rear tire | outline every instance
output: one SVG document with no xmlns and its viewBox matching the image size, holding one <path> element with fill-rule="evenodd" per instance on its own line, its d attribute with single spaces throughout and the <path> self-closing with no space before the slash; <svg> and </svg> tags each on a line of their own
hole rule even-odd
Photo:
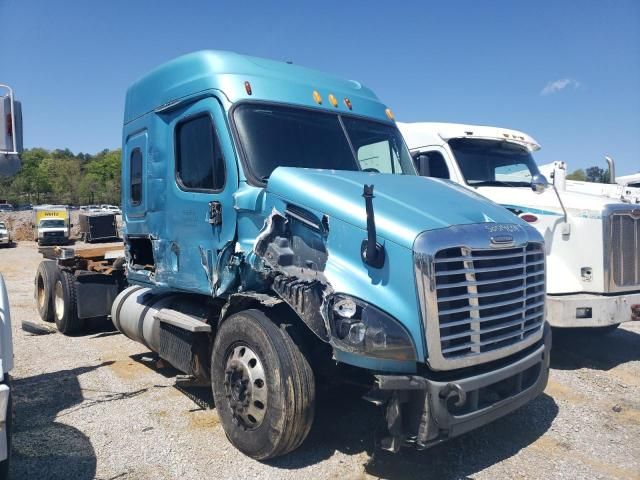
<svg viewBox="0 0 640 480">
<path fill-rule="evenodd" d="M 34 295 L 38 312 L 42 320 L 46 322 L 54 322 L 53 292 L 54 286 L 59 274 L 59 269 L 56 262 L 48 260 L 40 262 L 37 270 L 34 282 Z"/>
<path fill-rule="evenodd" d="M 217 333 L 212 354 L 211 370 L 214 401 L 226 435 L 233 445 L 248 456 L 258 460 L 264 460 L 286 454 L 300 446 L 308 434 L 314 419 L 315 385 L 312 369 L 304 356 L 284 328 L 277 326 L 260 310 L 247 310 L 233 315 L 223 323 Z"/>
<path fill-rule="evenodd" d="M 77 311 L 77 296 L 75 284 L 75 276 L 66 271 L 61 270 L 54 287 L 53 297 L 54 301 L 55 322 L 59 331 L 65 335 L 70 335 L 79 332 L 83 325 L 82 320 L 78 318 Z"/>
</svg>

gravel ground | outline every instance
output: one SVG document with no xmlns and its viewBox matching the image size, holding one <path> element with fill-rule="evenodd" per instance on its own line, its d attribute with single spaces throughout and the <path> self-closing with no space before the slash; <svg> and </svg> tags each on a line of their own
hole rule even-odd
<svg viewBox="0 0 640 480">
<path fill-rule="evenodd" d="M 176 371 L 165 365 L 143 347 L 114 332 L 107 324 L 97 324 L 83 336 L 65 337 L 60 334 L 32 335 L 20 330 L 21 321 L 40 322 L 33 302 L 33 277 L 40 258 L 33 242 L 19 242 L 18 247 L 0 250 L 0 268 L 7 281 L 12 310 L 15 354 L 14 383 L 15 416 L 12 473 L 15 479 L 95 479 L 310 478 L 350 479 L 541 478 L 613 478 L 640 479 L 640 323 L 626 324 L 615 333 L 598 338 L 574 334 L 555 339 L 550 380 L 546 393 L 516 412 L 474 432 L 427 451 L 404 450 L 396 455 L 373 451 L 373 433 L 380 411 L 351 393 L 321 397 L 313 429 L 302 447 L 286 457 L 263 463 L 241 456 L 227 441 L 214 408 L 210 410 L 211 395 L 207 389 L 181 390 L 174 386 Z"/>
</svg>

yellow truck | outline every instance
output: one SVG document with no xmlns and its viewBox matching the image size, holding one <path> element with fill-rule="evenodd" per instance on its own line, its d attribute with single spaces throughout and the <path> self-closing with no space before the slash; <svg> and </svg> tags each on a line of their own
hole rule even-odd
<svg viewBox="0 0 640 480">
<path fill-rule="evenodd" d="M 68 243 L 70 235 L 70 214 L 67 206 L 59 205 L 42 205 L 34 207 L 33 214 L 34 241 L 37 241 L 39 245 L 59 245 Z"/>
</svg>

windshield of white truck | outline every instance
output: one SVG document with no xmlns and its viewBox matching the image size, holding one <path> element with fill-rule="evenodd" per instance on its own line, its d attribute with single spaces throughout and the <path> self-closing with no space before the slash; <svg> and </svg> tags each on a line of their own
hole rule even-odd
<svg viewBox="0 0 640 480">
<path fill-rule="evenodd" d="M 54 219 L 45 219 L 40 222 L 40 228 L 64 228 L 65 226 L 65 222 L 64 220 Z"/>
<path fill-rule="evenodd" d="M 455 157 L 461 171 L 467 183 L 471 186 L 496 186 L 515 187 L 530 186 L 532 177 L 539 173 L 536 163 L 528 149 L 520 145 L 505 141 L 461 138 L 462 139 L 451 139 L 448 143 Z"/>
<path fill-rule="evenodd" d="M 240 141 L 243 147 L 249 175 L 264 183 L 278 166 L 327 169 L 416 175 L 409 153 L 396 126 L 360 118 L 295 107 L 258 104 L 242 104 L 234 110 L 234 119 Z"/>
</svg>

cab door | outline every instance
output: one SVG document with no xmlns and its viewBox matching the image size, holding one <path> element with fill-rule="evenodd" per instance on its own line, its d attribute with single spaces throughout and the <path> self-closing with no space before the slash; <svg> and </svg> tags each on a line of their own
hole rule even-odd
<svg viewBox="0 0 640 480">
<path fill-rule="evenodd" d="M 170 167 L 166 204 L 166 227 L 168 241 L 163 250 L 171 273 L 167 278 L 168 285 L 176 289 L 212 295 L 218 280 L 217 261 L 225 247 L 232 248 L 236 233 L 236 213 L 233 207 L 233 194 L 238 188 L 238 175 L 234 152 L 222 105 L 216 97 L 208 97 L 192 103 L 174 112 L 168 126 L 172 134 L 167 150 L 173 158 Z"/>
</svg>

